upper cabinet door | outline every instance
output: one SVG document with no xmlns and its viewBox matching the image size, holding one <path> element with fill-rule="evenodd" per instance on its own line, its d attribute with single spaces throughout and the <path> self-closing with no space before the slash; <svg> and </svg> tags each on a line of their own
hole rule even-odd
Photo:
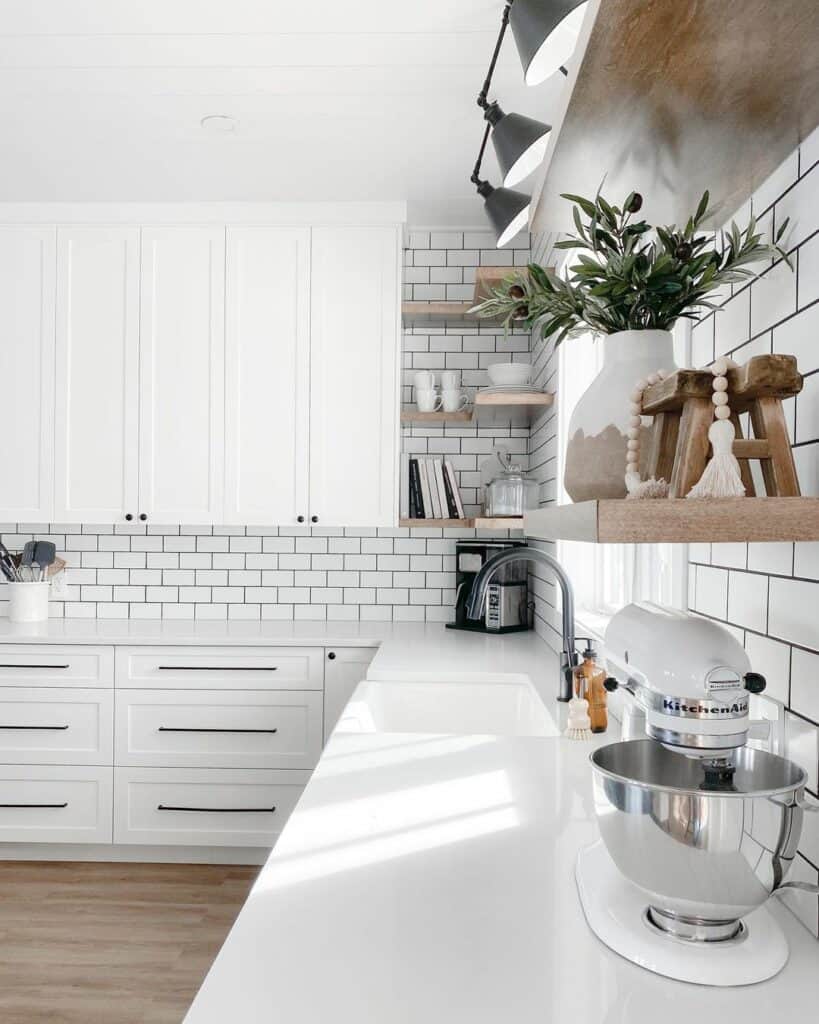
<svg viewBox="0 0 819 1024">
<path fill-rule="evenodd" d="M 53 513 L 54 294 L 55 268 L 55 228 L 4 226 L 0 230 L 0 380 L 4 381 L 0 406 L 0 520 L 7 522 L 49 523 Z"/>
<path fill-rule="evenodd" d="M 227 229 L 227 259 L 225 457 L 225 521 L 231 523 L 292 525 L 308 514 L 309 358 L 309 229 L 238 227 Z"/>
<path fill-rule="evenodd" d="M 326 526 L 395 526 L 397 522 L 397 470 L 399 394 L 398 384 L 399 324 L 399 239 L 397 227 L 338 227 L 312 230 L 311 320 L 310 520 Z"/>
<path fill-rule="evenodd" d="M 57 325 L 55 459 L 55 521 L 60 522 L 120 523 L 126 514 L 137 514 L 137 448 L 139 233 L 135 227 L 86 227 L 59 228 L 57 242 Z"/>
<path fill-rule="evenodd" d="M 140 334 L 140 515 L 160 524 L 205 524 L 221 522 L 223 513 L 224 365 L 224 281 L 225 265 L 224 228 L 217 227 L 185 226 L 143 229 Z"/>
</svg>

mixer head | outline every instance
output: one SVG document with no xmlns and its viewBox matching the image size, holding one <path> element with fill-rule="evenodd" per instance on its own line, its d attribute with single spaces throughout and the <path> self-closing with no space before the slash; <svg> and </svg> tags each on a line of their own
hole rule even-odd
<svg viewBox="0 0 819 1024">
<path fill-rule="evenodd" d="M 720 775 L 730 771 L 731 751 L 746 744 L 749 727 L 749 696 L 765 689 L 764 677 L 751 671 L 747 653 L 731 633 L 715 622 L 662 606 L 647 603 L 628 605 L 612 618 L 605 634 L 606 660 L 610 675 L 605 684 L 610 691 L 622 687 L 632 694 L 645 711 L 646 734 L 672 750 L 705 760 L 706 776 L 718 786 Z"/>
</svg>

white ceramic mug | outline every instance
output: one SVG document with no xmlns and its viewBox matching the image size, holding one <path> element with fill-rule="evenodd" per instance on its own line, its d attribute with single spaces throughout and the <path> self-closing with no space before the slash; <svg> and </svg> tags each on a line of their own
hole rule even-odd
<svg viewBox="0 0 819 1024">
<path fill-rule="evenodd" d="M 441 407 L 442 398 L 434 389 L 422 389 L 416 391 L 416 403 L 419 411 L 424 412 L 431 412 L 438 411 Z"/>
<path fill-rule="evenodd" d="M 448 412 L 458 412 L 464 410 L 469 402 L 468 396 L 457 389 L 454 390 L 450 389 L 442 391 L 441 395 L 442 407 L 443 411 Z"/>
<path fill-rule="evenodd" d="M 441 388 L 443 392 L 459 390 L 461 385 L 461 378 L 460 371 L 456 370 L 447 370 L 440 373 L 441 381 Z"/>
<path fill-rule="evenodd" d="M 414 385 L 416 392 L 433 390 L 435 387 L 435 374 L 430 371 L 417 371 L 414 376 Z"/>
</svg>

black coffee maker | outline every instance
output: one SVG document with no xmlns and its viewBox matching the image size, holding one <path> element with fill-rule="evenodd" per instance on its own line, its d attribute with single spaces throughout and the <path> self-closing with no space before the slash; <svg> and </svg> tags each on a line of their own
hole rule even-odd
<svg viewBox="0 0 819 1024">
<path fill-rule="evenodd" d="M 469 541 L 456 541 L 456 594 L 455 621 L 446 624 L 448 628 L 488 633 L 506 633 L 530 629 L 530 614 L 528 596 L 528 564 L 526 560 L 511 561 L 497 570 L 488 587 L 485 613 L 481 619 L 473 620 L 467 616 L 467 606 L 475 578 L 485 562 L 501 552 L 516 547 L 527 547 L 524 541 L 503 540 Z"/>
</svg>

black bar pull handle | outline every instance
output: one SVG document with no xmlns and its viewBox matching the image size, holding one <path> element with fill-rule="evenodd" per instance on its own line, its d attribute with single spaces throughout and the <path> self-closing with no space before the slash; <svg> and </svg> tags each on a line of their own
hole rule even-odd
<svg viewBox="0 0 819 1024">
<path fill-rule="evenodd" d="M 64 809 L 68 807 L 68 801 L 61 803 L 0 803 L 0 809 Z"/>
<path fill-rule="evenodd" d="M 197 812 L 216 813 L 274 813 L 277 807 L 248 807 L 244 808 L 234 807 L 204 807 L 167 805 L 159 804 L 156 809 L 160 811 Z"/>
<path fill-rule="evenodd" d="M 188 665 L 159 665 L 158 670 L 179 671 L 273 671 L 277 670 L 277 666 L 248 666 L 244 665 L 238 666 Z"/>
<path fill-rule="evenodd" d="M 70 668 L 70 664 L 40 664 L 22 663 L 18 664 L 12 663 L 0 663 L 0 669 L 27 669 L 31 670 L 38 669 L 51 669 L 66 670 Z"/>
<path fill-rule="evenodd" d="M 173 727 L 159 726 L 157 731 L 161 732 L 182 733 L 227 733 L 250 734 L 273 734 L 277 733 L 277 728 L 266 729 L 252 728 L 227 728 L 183 727 Z"/>
<path fill-rule="evenodd" d="M 69 725 L 26 725 L 0 724 L 0 730 L 42 731 L 65 731 L 69 729 Z"/>
</svg>

